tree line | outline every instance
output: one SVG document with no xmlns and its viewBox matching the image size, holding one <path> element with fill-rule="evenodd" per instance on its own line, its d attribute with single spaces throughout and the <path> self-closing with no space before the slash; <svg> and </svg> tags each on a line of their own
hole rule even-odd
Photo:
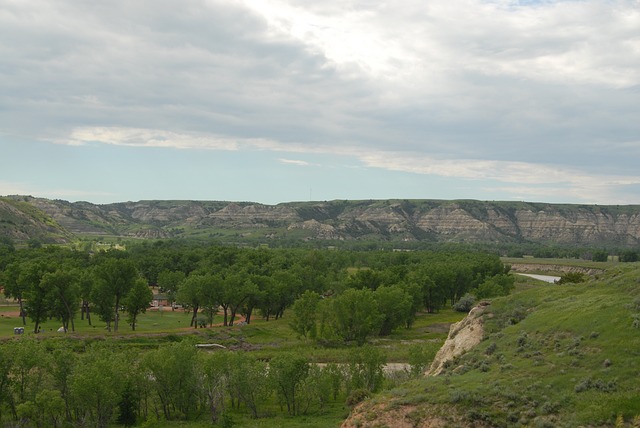
<svg viewBox="0 0 640 428">
<path fill-rule="evenodd" d="M 234 325 L 240 315 L 250 324 L 255 311 L 266 320 L 281 318 L 287 308 L 307 292 L 329 303 L 323 304 L 321 330 L 324 338 L 363 342 L 372 334 L 384 335 L 401 326 L 410 327 L 417 311 L 435 312 L 447 304 L 452 305 L 471 289 L 480 297 L 507 294 L 514 282 L 505 281 L 508 270 L 496 255 L 479 252 L 369 252 L 290 249 L 255 249 L 160 242 L 133 246 L 126 251 L 114 250 L 91 253 L 56 247 L 46 247 L 14 251 L 0 258 L 0 281 L 6 297 L 17 299 L 24 325 L 28 317 L 33 322 L 33 332 L 38 332 L 42 323 L 49 318 L 58 319 L 65 330 L 74 331 L 78 312 L 81 320 L 92 324 L 92 315 L 97 315 L 109 331 L 118 331 L 124 315 L 130 328 L 135 330 L 138 316 L 148 308 L 153 297 L 150 286 L 157 286 L 172 306 L 179 305 L 191 312 L 191 327 L 212 325 L 217 314 L 221 312 L 223 326 Z M 366 335 L 346 332 L 347 325 L 371 323 Z M 315 320 L 320 315 L 300 316 Z"/>
</svg>

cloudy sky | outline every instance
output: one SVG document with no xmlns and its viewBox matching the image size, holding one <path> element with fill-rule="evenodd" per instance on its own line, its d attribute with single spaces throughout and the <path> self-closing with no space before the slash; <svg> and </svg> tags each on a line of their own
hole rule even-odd
<svg viewBox="0 0 640 428">
<path fill-rule="evenodd" d="M 404 0 L 400 2 L 361 0 L 114 0 L 110 1 L 50 0 L 0 0 L 0 195 L 19 194 L 103 203 L 145 199 L 188 199 L 253 201 L 265 203 L 310 200 L 411 198 L 503 200 L 612 204 L 640 204 L 640 0 L 525 1 L 499 0 Z"/>
</svg>

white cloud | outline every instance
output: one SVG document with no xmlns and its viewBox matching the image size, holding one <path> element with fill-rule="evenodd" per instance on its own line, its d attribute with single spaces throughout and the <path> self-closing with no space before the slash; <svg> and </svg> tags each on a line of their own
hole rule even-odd
<svg viewBox="0 0 640 428">
<path fill-rule="evenodd" d="M 309 162 L 301 160 L 289 159 L 281 158 L 279 159 L 278 159 L 281 163 L 288 164 L 296 165 L 301 166 L 309 166 L 311 165 Z"/>
<path fill-rule="evenodd" d="M 374 78 L 389 79 L 420 92 L 427 87 L 437 91 L 439 82 L 456 82 L 451 79 L 461 72 L 471 72 L 494 76 L 506 76 L 545 82 L 600 84 L 615 87 L 629 87 L 640 83 L 637 30 L 640 26 L 640 12 L 635 1 L 548 2 L 525 6 L 512 2 L 461 1 L 435 0 L 428 3 L 416 0 L 396 4 L 349 1 L 343 2 L 323 2 L 324 7 L 283 0 L 245 1 L 245 5 L 264 16 L 273 32 L 291 37 L 320 52 L 340 67 L 356 66 L 360 71 Z M 428 85 L 435 80 L 436 85 Z"/>
<path fill-rule="evenodd" d="M 592 201 L 611 200 L 620 203 L 611 197 L 617 187 L 640 184 L 640 175 L 605 174 L 590 172 L 572 166 L 510 161 L 442 158 L 435 157 L 416 152 L 391 152 L 372 149 L 361 149 L 348 146 L 308 146 L 304 144 L 285 144 L 275 141 L 256 139 L 237 139 L 227 136 L 199 134 L 180 134 L 163 130 L 124 128 L 82 128 L 72 131 L 70 138 L 62 141 L 72 145 L 103 144 L 121 146 L 175 149 L 183 150 L 188 149 L 235 151 L 266 151 L 304 154 L 308 156 L 319 155 L 341 156 L 353 162 L 360 162 L 367 167 L 407 173 L 472 181 L 492 181 L 511 184 L 494 188 L 520 199 L 522 195 L 533 197 L 564 197 L 571 200 Z M 281 163 L 303 166 L 313 165 L 308 161 L 285 158 L 278 158 Z"/>
</svg>

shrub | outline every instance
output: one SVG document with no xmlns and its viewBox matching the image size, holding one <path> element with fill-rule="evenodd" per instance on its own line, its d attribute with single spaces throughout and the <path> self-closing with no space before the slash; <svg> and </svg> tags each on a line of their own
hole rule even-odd
<svg viewBox="0 0 640 428">
<path fill-rule="evenodd" d="M 463 296 L 453 305 L 453 309 L 459 312 L 469 312 L 473 307 L 475 303 L 476 299 L 474 295 L 468 293 Z"/>
<path fill-rule="evenodd" d="M 370 397 L 370 392 L 366 389 L 355 389 L 349 394 L 346 400 L 346 405 L 349 407 L 353 407 Z"/>
<path fill-rule="evenodd" d="M 432 362 L 436 352 L 435 348 L 420 344 L 415 344 L 410 346 L 408 353 L 408 360 L 410 367 L 410 373 L 414 376 L 418 376 L 422 374 Z"/>
<path fill-rule="evenodd" d="M 577 283 L 581 283 L 586 281 L 584 274 L 576 272 L 570 272 L 561 276 L 557 283 L 558 284 Z"/>
<path fill-rule="evenodd" d="M 485 352 L 486 355 L 491 355 L 494 353 L 497 348 L 497 346 L 496 342 L 492 342 L 487 348 Z"/>
<path fill-rule="evenodd" d="M 608 252 L 604 250 L 597 250 L 592 253 L 592 260 L 595 261 L 602 262 L 606 262 L 608 259 Z"/>
<path fill-rule="evenodd" d="M 515 287 L 515 277 L 511 275 L 506 275 L 497 275 L 486 280 L 481 284 L 478 287 L 475 292 L 476 296 L 481 299 L 508 295 Z"/>
<path fill-rule="evenodd" d="M 607 393 L 609 392 L 613 392 L 617 390 L 617 385 L 615 381 L 606 381 L 599 379 L 594 380 L 590 378 L 585 378 L 578 383 L 574 388 L 575 392 L 578 393 L 593 389 L 598 391 Z"/>
</svg>

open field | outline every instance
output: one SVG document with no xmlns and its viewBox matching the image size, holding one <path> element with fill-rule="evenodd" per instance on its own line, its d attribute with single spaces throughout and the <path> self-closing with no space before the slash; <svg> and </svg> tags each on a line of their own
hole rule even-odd
<svg viewBox="0 0 640 428">
<path fill-rule="evenodd" d="M 226 327 L 221 326 L 222 317 L 219 313 L 214 319 L 214 326 L 195 329 L 189 326 L 192 314 L 179 310 L 174 311 L 168 310 L 162 311 L 150 310 L 139 316 L 135 332 L 123 322 L 118 332 L 108 332 L 104 323 L 93 315 L 91 325 L 77 317 L 75 321 L 75 332 L 62 333 L 56 332 L 60 325 L 58 321 L 49 320 L 42 324 L 42 329 L 37 338 L 55 338 L 121 340 L 128 343 L 151 347 L 183 335 L 195 336 L 200 343 L 218 343 L 231 349 L 251 352 L 260 358 L 268 359 L 280 352 L 291 351 L 304 355 L 314 362 L 339 362 L 345 359 L 350 347 L 327 348 L 317 345 L 314 341 L 298 339 L 290 328 L 286 313 L 283 319 L 266 321 L 255 317 L 249 325 Z M 451 323 L 459 321 L 465 315 L 447 308 L 435 314 L 421 313 L 411 329 L 401 329 L 384 338 L 373 339 L 371 343 L 384 349 L 389 362 L 404 363 L 408 361 L 407 344 L 422 343 L 436 351 L 446 338 Z M 14 336 L 13 328 L 22 326 L 17 305 L 0 306 L 0 338 L 9 339 Z M 25 328 L 25 336 L 35 336 L 30 329 L 31 323 L 28 318 Z"/>
</svg>

